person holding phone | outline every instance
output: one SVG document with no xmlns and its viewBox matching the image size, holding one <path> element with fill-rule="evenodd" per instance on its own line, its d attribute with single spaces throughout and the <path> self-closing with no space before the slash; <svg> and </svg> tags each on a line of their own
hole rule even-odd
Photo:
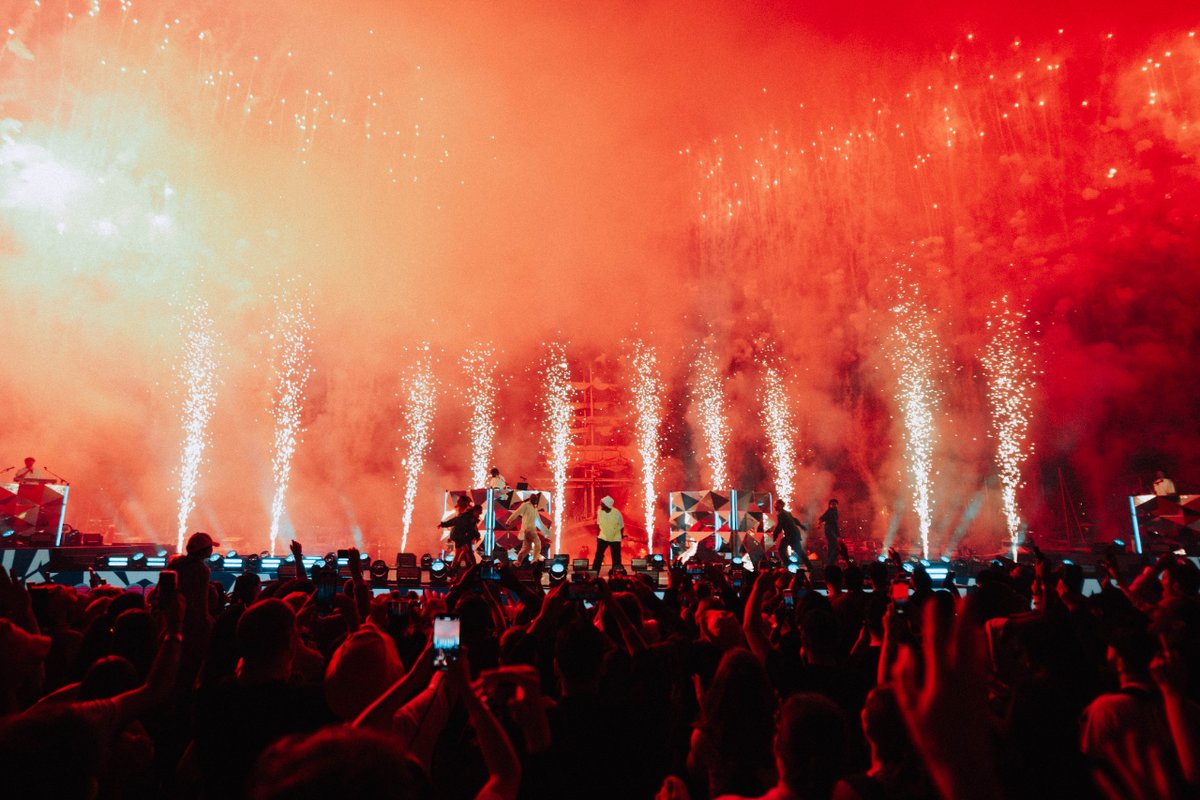
<svg viewBox="0 0 1200 800">
<path fill-rule="evenodd" d="M 596 552 L 593 563 L 592 570 L 598 573 L 602 565 L 604 554 L 606 549 L 612 552 L 612 565 L 609 572 L 623 569 L 621 558 L 621 542 L 624 530 L 623 516 L 619 510 L 615 509 L 615 502 L 612 496 L 604 496 L 597 511 L 597 524 L 599 528 Z"/>
</svg>

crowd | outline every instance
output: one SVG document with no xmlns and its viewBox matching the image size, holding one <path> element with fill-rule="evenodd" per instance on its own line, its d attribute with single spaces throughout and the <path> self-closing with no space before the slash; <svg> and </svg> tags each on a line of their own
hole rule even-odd
<svg viewBox="0 0 1200 800">
<path fill-rule="evenodd" d="M 972 588 L 935 584 L 920 566 L 838 559 L 814 586 L 806 573 L 764 567 L 733 580 L 721 564 L 698 576 L 676 566 L 664 591 L 649 576 L 616 574 L 542 589 L 508 567 L 470 566 L 443 592 L 373 594 L 351 551 L 351 577 L 327 593 L 330 575 L 307 575 L 266 583 L 244 574 L 228 593 L 207 572 L 212 540 L 198 533 L 146 595 L 111 587 L 24 586 L 0 570 L 0 776 L 6 797 L 362 798 L 825 798 L 1200 797 L 1200 572 L 1190 561 L 1170 555 L 1123 576 L 1112 559 L 1101 565 L 1102 590 L 1085 597 L 1080 566 L 1043 559 L 985 568 Z M 432 640 L 433 619 L 457 617 L 461 642 L 457 658 L 445 659 Z"/>
</svg>

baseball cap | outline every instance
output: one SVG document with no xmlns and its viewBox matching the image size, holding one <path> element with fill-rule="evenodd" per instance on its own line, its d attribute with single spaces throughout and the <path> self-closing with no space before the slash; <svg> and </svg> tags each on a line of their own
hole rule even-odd
<svg viewBox="0 0 1200 800">
<path fill-rule="evenodd" d="M 188 554 L 219 546 L 218 542 L 214 541 L 212 537 L 206 532 L 196 532 L 189 538 L 186 547 Z"/>
</svg>

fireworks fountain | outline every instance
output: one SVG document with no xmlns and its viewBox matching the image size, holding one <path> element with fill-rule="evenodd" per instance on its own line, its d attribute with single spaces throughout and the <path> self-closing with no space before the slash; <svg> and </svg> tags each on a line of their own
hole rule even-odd
<svg viewBox="0 0 1200 800">
<path fill-rule="evenodd" d="M 193 306 L 185 323 L 183 360 L 177 373 L 185 392 L 180 416 L 183 424 L 184 440 L 179 472 L 177 551 L 183 551 L 188 519 L 195 505 L 196 489 L 204 461 L 204 453 L 209 441 L 209 425 L 216 402 L 216 362 L 217 338 L 207 305 L 202 300 Z"/>
<path fill-rule="evenodd" d="M 718 490 L 728 489 L 727 450 L 731 432 L 727 418 L 726 403 L 722 387 L 721 372 L 717 357 L 708 342 L 702 342 L 693 367 L 692 399 L 696 406 L 705 445 L 705 452 L 712 488 Z"/>
<path fill-rule="evenodd" d="M 430 346 L 426 343 L 422 346 L 416 363 L 412 368 L 405 382 L 402 409 L 403 426 L 402 435 L 406 445 L 406 453 L 402 463 L 405 477 L 402 517 L 402 532 L 401 551 L 406 553 L 418 483 L 432 439 L 434 415 L 437 397 L 437 381 L 433 369 L 433 360 Z"/>
<path fill-rule="evenodd" d="M 894 320 L 892 331 L 892 346 L 889 352 L 897 377 L 897 397 L 903 423 L 903 437 L 914 510 L 917 515 L 923 558 L 929 558 L 929 540 L 933 510 L 932 487 L 934 449 L 937 441 L 935 417 L 939 394 L 934 374 L 940 355 L 930 312 L 920 301 L 915 288 L 906 286 L 891 310 Z"/>
<path fill-rule="evenodd" d="M 574 391 L 564 345 L 556 342 L 548 345 L 543 370 L 544 389 L 543 408 L 545 421 L 544 440 L 548 464 L 551 471 L 554 495 L 553 509 L 554 551 L 558 552 L 560 547 L 570 446 L 572 442 L 571 425 L 574 413 L 573 401 Z"/>
<path fill-rule="evenodd" d="M 767 363 L 764 368 L 764 374 L 759 390 L 761 397 L 760 414 L 769 449 L 768 459 L 773 471 L 776 497 L 790 510 L 795 486 L 796 462 L 795 436 L 796 430 L 785 387 L 778 367 L 772 363 Z"/>
<path fill-rule="evenodd" d="M 270 509 L 269 552 L 276 553 L 276 544 L 284 512 L 287 492 L 291 476 L 292 460 L 302 432 L 302 418 L 306 385 L 311 374 L 310 355 L 312 326 L 310 304 L 298 291 L 286 287 L 276 295 L 276 310 L 275 327 L 272 333 L 272 364 L 275 381 L 271 413 L 274 423 L 272 466 L 274 488 Z"/>
<path fill-rule="evenodd" d="M 497 390 L 495 375 L 496 368 L 493 347 L 489 344 L 477 344 L 465 352 L 461 360 L 464 374 L 471 380 L 465 392 L 470 410 L 469 431 L 471 446 L 470 473 L 475 486 L 484 486 L 492 458 L 496 431 L 495 406 Z"/>
<path fill-rule="evenodd" d="M 981 359 L 988 378 L 988 398 L 992 416 L 992 429 L 996 444 L 996 459 L 1002 490 L 1002 505 L 1010 539 L 1012 558 L 1016 561 L 1023 526 L 1017 494 L 1022 484 L 1022 466 L 1033 450 L 1033 445 L 1026 442 L 1031 420 L 1031 393 L 1038 373 L 1031 345 L 1022 329 L 1026 319 L 1026 312 L 1011 307 L 1007 295 L 993 303 L 993 312 L 986 324 L 992 334 Z"/>
<path fill-rule="evenodd" d="M 634 381 L 632 389 L 636 415 L 635 428 L 635 447 L 640 457 L 643 492 L 643 506 L 647 536 L 647 551 L 654 553 L 654 523 L 657 479 L 661 471 L 660 448 L 661 425 L 663 420 L 662 397 L 664 393 L 664 386 L 659 369 L 655 348 L 640 340 L 633 342 L 633 363 Z"/>
</svg>

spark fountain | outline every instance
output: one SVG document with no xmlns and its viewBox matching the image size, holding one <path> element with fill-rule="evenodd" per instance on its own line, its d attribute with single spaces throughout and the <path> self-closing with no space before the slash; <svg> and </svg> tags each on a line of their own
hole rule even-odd
<svg viewBox="0 0 1200 800">
<path fill-rule="evenodd" d="M 1007 294 L 993 304 L 993 311 L 986 324 L 992 335 L 981 358 L 988 380 L 988 398 L 992 416 L 992 430 L 996 443 L 996 459 L 1002 490 L 1002 503 L 1010 541 L 1013 561 L 1017 559 L 1023 525 L 1017 495 L 1022 483 L 1022 466 L 1033 451 L 1033 445 L 1026 442 L 1031 422 L 1031 391 L 1036 385 L 1037 368 L 1031 343 L 1023 331 L 1026 315 L 1024 311 L 1010 307 L 1009 299 Z"/>
<path fill-rule="evenodd" d="M 206 302 L 200 301 L 193 306 L 185 323 L 183 360 L 178 370 L 178 377 L 184 388 L 184 397 L 180 415 L 183 423 L 184 438 L 179 473 L 177 552 L 183 552 L 188 520 L 195 505 L 196 489 L 204 462 L 204 452 L 209 443 L 209 427 L 216 401 L 216 364 L 217 338 Z"/>
<path fill-rule="evenodd" d="M 933 504 L 932 493 L 933 458 L 937 435 L 935 416 L 939 394 L 933 372 L 941 358 L 930 312 L 920 300 L 916 288 L 905 285 L 896 304 L 891 309 L 894 321 L 889 354 L 896 373 L 896 391 L 903 424 L 903 438 L 912 494 L 913 508 L 917 516 L 923 558 L 929 559 L 929 538 L 932 521 Z"/>
<path fill-rule="evenodd" d="M 464 374 L 471 380 L 465 392 L 470 410 L 469 435 L 471 446 L 470 473 L 476 487 L 484 486 L 492 459 L 496 430 L 495 407 L 497 391 L 495 375 L 496 368 L 493 347 L 489 344 L 477 344 L 465 352 L 461 360 Z"/>
<path fill-rule="evenodd" d="M 312 329 L 310 304 L 301 293 L 289 287 L 276 294 L 276 310 L 275 327 L 272 333 L 272 364 L 275 381 L 271 413 L 274 423 L 272 466 L 274 489 L 270 509 L 269 545 L 271 553 L 275 553 L 277 540 L 285 508 L 286 497 L 291 475 L 292 460 L 302 432 L 302 418 L 306 385 L 311 374 L 310 355 Z"/>
<path fill-rule="evenodd" d="M 773 471 L 776 497 L 790 510 L 795 486 L 796 462 L 796 449 L 795 444 L 796 430 L 784 383 L 776 365 L 768 362 L 764 368 L 764 376 L 759 388 L 761 404 L 760 414 L 769 449 L 768 460 Z"/>
<path fill-rule="evenodd" d="M 554 538 L 554 552 L 558 552 L 560 547 L 570 446 L 572 442 L 571 424 L 574 413 L 574 390 L 564 344 L 555 342 L 548 345 L 543 368 L 544 391 L 543 406 L 545 424 L 544 440 L 548 464 L 551 471 L 554 495 L 553 514 Z"/>
<path fill-rule="evenodd" d="M 401 551 L 406 553 L 418 483 L 432 439 L 434 416 L 438 390 L 437 380 L 434 374 L 430 344 L 426 343 L 421 346 L 417 362 L 413 365 L 405 382 L 404 400 L 402 404 L 402 435 L 406 445 L 406 453 L 402 463 L 405 477 L 402 517 L 402 532 Z"/>
<path fill-rule="evenodd" d="M 721 373 L 717 357 L 708 342 L 702 342 L 693 367 L 692 399 L 696 406 L 705 445 L 705 454 L 712 488 L 718 490 L 728 489 L 727 450 L 731 432 L 727 418 L 726 404 L 722 387 Z"/>
<path fill-rule="evenodd" d="M 643 504 L 648 552 L 654 553 L 654 523 L 656 496 L 656 483 L 661 471 L 660 440 L 663 417 L 662 399 L 664 392 L 664 386 L 658 365 L 656 349 L 638 339 L 632 345 L 634 381 L 632 390 L 636 415 L 635 428 L 635 447 L 641 460 L 641 474 L 643 490 Z"/>
</svg>

